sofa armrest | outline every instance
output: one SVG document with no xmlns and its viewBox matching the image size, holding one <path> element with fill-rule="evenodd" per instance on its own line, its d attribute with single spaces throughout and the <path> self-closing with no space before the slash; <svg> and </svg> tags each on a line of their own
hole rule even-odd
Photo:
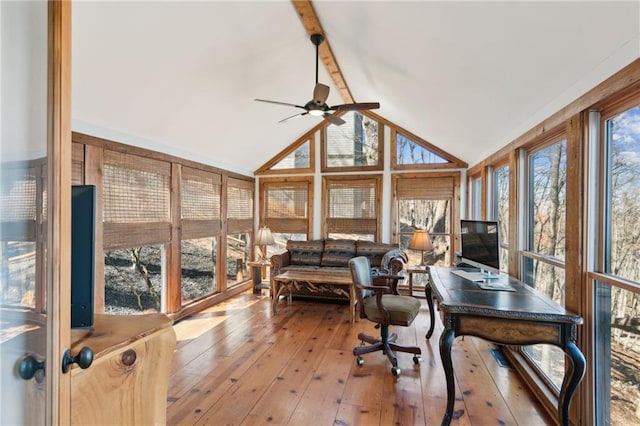
<svg viewBox="0 0 640 426">
<path fill-rule="evenodd" d="M 285 267 L 290 265 L 290 254 L 287 250 L 285 252 L 273 255 L 271 258 L 271 275 L 272 277 L 281 273 L 281 269 Z"/>
</svg>

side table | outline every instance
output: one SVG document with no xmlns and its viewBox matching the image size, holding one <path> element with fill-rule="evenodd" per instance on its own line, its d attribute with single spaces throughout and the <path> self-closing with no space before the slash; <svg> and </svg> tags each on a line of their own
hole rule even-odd
<svg viewBox="0 0 640 426">
<path fill-rule="evenodd" d="M 270 289 L 270 284 L 262 284 L 263 276 L 266 277 L 266 269 L 271 267 L 271 263 L 270 260 L 258 260 L 248 262 L 248 264 L 252 269 L 252 276 L 254 287 L 253 294 L 260 294 L 262 289 Z"/>
<path fill-rule="evenodd" d="M 434 311 L 432 293 L 432 289 L 429 274 L 429 266 L 408 266 L 406 270 L 408 274 L 409 294 L 413 297 L 413 274 L 426 274 L 426 280 L 424 289 L 427 302 L 429 310 L 430 320 L 430 326 L 426 336 L 427 339 L 431 337 L 434 329 L 435 315 Z"/>
</svg>

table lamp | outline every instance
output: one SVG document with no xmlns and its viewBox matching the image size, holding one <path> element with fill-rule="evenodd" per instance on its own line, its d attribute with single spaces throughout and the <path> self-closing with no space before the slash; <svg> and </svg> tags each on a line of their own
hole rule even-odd
<svg viewBox="0 0 640 426">
<path fill-rule="evenodd" d="M 255 241 L 255 244 L 259 246 L 260 257 L 259 260 L 261 261 L 266 258 L 266 246 L 269 245 L 275 244 L 275 241 L 273 235 L 268 227 L 264 226 L 258 230 Z"/>
<path fill-rule="evenodd" d="M 414 250 L 421 250 L 421 261 L 419 266 L 425 266 L 424 259 L 424 251 L 431 251 L 433 248 L 430 238 L 429 233 L 425 230 L 421 230 L 417 229 L 419 230 L 415 230 L 408 245 L 408 248 Z"/>
</svg>

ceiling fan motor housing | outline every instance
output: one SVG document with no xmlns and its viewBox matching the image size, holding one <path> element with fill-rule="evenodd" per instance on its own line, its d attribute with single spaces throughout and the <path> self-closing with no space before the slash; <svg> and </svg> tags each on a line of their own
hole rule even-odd
<svg viewBox="0 0 640 426">
<path fill-rule="evenodd" d="M 310 38 L 312 42 L 315 46 L 319 46 L 324 40 L 324 38 L 322 34 L 312 34 L 310 37 Z"/>
</svg>

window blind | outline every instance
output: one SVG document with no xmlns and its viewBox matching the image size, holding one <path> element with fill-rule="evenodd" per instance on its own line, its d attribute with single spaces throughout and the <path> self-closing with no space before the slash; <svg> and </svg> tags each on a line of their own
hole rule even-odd
<svg viewBox="0 0 640 426">
<path fill-rule="evenodd" d="M 455 183 L 453 177 L 436 177 L 432 178 L 426 177 L 420 178 L 402 178 L 398 179 L 396 184 L 397 196 L 400 199 L 450 199 L 454 197 L 454 187 Z"/>
<path fill-rule="evenodd" d="M 170 192 L 170 177 L 171 167 L 170 163 L 120 152 L 105 150 L 103 176 L 103 201 L 104 245 L 105 249 L 122 248 L 168 242 L 170 237 L 170 212 L 169 208 Z"/>
<path fill-rule="evenodd" d="M 264 189 L 265 209 L 265 225 L 269 227 L 273 232 L 288 233 L 301 233 L 308 234 L 309 196 L 309 181 L 302 182 L 289 182 L 266 184 Z"/>
<path fill-rule="evenodd" d="M 364 179 L 360 180 L 343 180 L 327 181 L 327 232 L 334 233 L 377 234 L 378 196 L 378 179 Z"/>
<path fill-rule="evenodd" d="M 221 175 L 188 167 L 182 167 L 181 196 L 182 238 L 187 239 L 201 238 L 208 236 L 219 235 L 221 231 Z"/>
<path fill-rule="evenodd" d="M 233 178 L 229 178 L 227 182 L 227 227 L 229 233 L 247 231 L 253 229 L 253 194 L 254 190 L 253 183 Z"/>
</svg>

